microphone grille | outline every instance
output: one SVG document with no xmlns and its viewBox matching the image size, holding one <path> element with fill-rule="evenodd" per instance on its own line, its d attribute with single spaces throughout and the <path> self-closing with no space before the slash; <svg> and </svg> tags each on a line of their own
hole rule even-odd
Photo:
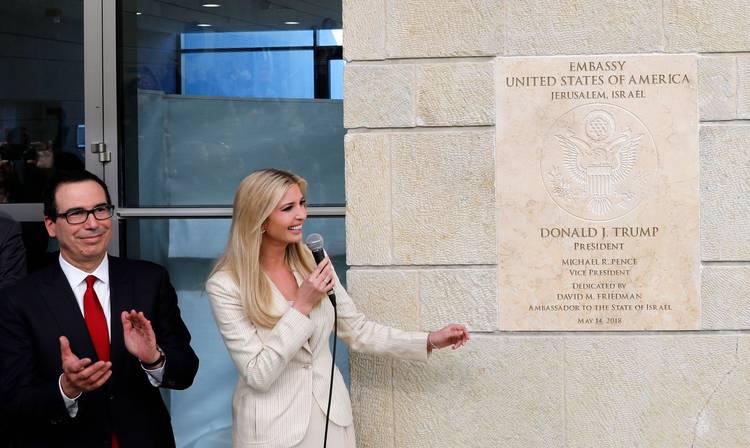
<svg viewBox="0 0 750 448">
<path fill-rule="evenodd" d="M 306 239 L 306 243 L 308 247 L 311 251 L 315 251 L 323 249 L 324 243 L 323 237 L 320 234 L 314 233 L 309 235 Z"/>
</svg>

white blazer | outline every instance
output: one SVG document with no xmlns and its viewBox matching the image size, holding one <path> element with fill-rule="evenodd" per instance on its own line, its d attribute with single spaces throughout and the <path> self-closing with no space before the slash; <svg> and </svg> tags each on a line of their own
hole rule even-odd
<svg viewBox="0 0 750 448">
<path fill-rule="evenodd" d="M 271 280 L 274 307 L 281 318 L 273 329 L 256 326 L 248 319 L 242 307 L 239 289 L 227 272 L 218 272 L 209 278 L 206 288 L 218 327 L 239 374 L 233 397 L 233 447 L 253 447 L 288 448 L 300 442 L 306 432 L 314 399 L 325 414 L 327 406 L 331 361 L 331 355 L 328 342 L 333 327 L 334 311 L 329 299 L 324 299 L 311 312 L 309 318 L 292 308 Z M 337 299 L 339 337 L 346 342 L 350 350 L 387 355 L 403 359 L 426 361 L 427 333 L 401 331 L 369 321 L 356 308 L 350 297 L 336 278 L 335 292 Z M 353 423 L 350 398 L 341 374 L 337 367 L 335 371 L 330 420 L 342 427 Z M 299 285 L 303 277 L 294 272 Z"/>
</svg>

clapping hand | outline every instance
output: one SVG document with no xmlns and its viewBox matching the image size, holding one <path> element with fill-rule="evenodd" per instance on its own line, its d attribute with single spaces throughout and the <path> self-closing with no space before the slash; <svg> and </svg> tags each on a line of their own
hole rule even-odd
<svg viewBox="0 0 750 448">
<path fill-rule="evenodd" d="M 124 333 L 124 341 L 127 351 L 140 360 L 141 364 L 152 364 L 158 360 L 160 356 L 157 346 L 155 334 L 150 321 L 144 316 L 143 312 L 138 312 L 131 310 L 130 312 L 124 311 L 120 314 Z"/>
<path fill-rule="evenodd" d="M 90 358 L 79 359 L 71 350 L 69 342 L 65 335 L 59 338 L 63 371 L 60 382 L 63 392 L 69 399 L 74 399 L 84 392 L 89 392 L 97 389 L 103 385 L 110 377 L 112 373 L 111 368 L 111 362 L 99 361 L 93 364 Z"/>
</svg>

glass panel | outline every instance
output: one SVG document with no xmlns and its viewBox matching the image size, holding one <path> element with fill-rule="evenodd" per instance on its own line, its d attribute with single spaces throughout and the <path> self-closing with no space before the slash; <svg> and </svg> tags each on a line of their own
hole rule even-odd
<svg viewBox="0 0 750 448">
<path fill-rule="evenodd" d="M 315 100 L 291 100 L 237 99 L 172 95 L 143 91 L 138 94 L 139 134 L 137 141 L 138 157 L 126 163 L 125 171 L 137 167 L 138 177 L 126 185 L 127 192 L 139 192 L 137 203 L 132 203 L 133 195 L 128 194 L 128 206 L 231 205 L 235 189 L 243 178 L 253 169 L 275 167 L 290 170 L 306 178 L 310 184 L 309 199 L 311 205 L 343 204 L 343 130 L 331 133 L 332 122 L 340 122 L 342 118 L 340 103 Z"/>
<path fill-rule="evenodd" d="M 72 0 L 29 1 L 25 0 L 3 0 L 0 4 L 0 106 L 0 203 L 30 203 L 41 202 L 44 185 L 54 167 L 83 167 L 83 150 L 77 146 L 77 128 L 84 120 L 83 19 L 83 2 Z"/>
<path fill-rule="evenodd" d="M 318 31 L 317 32 L 317 41 L 319 46 L 342 46 L 343 38 L 343 29 L 323 29 Z"/>
<path fill-rule="evenodd" d="M 191 0 L 176 0 L 166 3 L 155 0 L 124 0 L 117 3 L 121 26 L 118 32 L 122 145 L 120 149 L 125 207 L 228 206 L 240 181 L 254 169 L 273 167 L 290 170 L 305 177 L 310 184 L 309 205 L 344 205 L 343 116 L 340 66 L 328 62 L 342 59 L 340 32 L 341 0 L 285 3 L 285 7 L 269 7 L 269 2 L 260 0 L 225 0 L 216 8 L 202 8 Z"/>
<path fill-rule="evenodd" d="M 329 60 L 330 86 L 330 95 L 332 99 L 343 99 L 343 77 L 345 62 L 344 60 Z"/>
<path fill-rule="evenodd" d="M 229 219 L 129 219 L 125 224 L 128 257 L 150 260 L 167 267 L 178 296 L 182 316 L 192 335 L 192 345 L 200 359 L 200 369 L 193 385 L 185 391 L 170 391 L 170 410 L 178 447 L 231 447 L 231 399 L 237 379 L 236 370 L 227 352 L 214 321 L 204 289 L 204 283 L 216 259 L 224 250 L 230 225 Z M 305 224 L 305 233 L 319 233 L 326 238 L 326 249 L 342 282 L 346 281 L 344 218 L 309 218 Z M 345 344 L 339 340 L 337 344 L 336 363 L 349 385 L 348 352 Z"/>
<path fill-rule="evenodd" d="M 182 90 L 185 95 L 199 95 L 256 98 L 314 98 L 313 67 L 313 50 L 308 50 L 260 52 L 230 52 L 216 53 L 210 52 L 182 53 Z"/>
</svg>

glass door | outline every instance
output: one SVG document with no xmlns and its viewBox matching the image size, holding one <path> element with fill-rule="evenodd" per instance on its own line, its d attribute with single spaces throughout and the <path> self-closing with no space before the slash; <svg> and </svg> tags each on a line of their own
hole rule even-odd
<svg viewBox="0 0 750 448">
<path fill-rule="evenodd" d="M 104 143 L 102 105 L 102 4 L 98 1 L 66 0 L 3 0 L 0 4 L 0 83 L 0 218 L 18 221 L 22 229 L 28 267 L 31 271 L 49 262 L 56 243 L 48 238 L 42 222 L 42 195 L 47 181 L 55 170 L 85 167 L 101 176 L 104 168 L 98 156 L 88 152 L 93 143 Z"/>
</svg>

